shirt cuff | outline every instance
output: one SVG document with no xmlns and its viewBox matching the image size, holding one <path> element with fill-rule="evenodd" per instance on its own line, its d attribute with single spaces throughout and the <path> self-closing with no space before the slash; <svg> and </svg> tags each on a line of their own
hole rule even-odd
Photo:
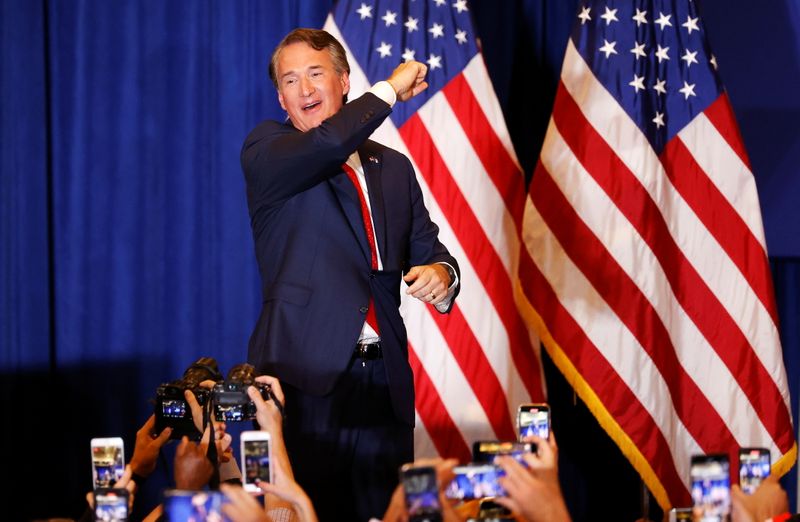
<svg viewBox="0 0 800 522">
<path fill-rule="evenodd" d="M 459 278 L 458 274 L 454 268 L 448 263 L 444 262 L 440 262 L 437 264 L 442 264 L 447 266 L 451 268 L 453 273 L 455 277 L 448 288 L 448 295 L 445 299 L 438 303 L 433 306 L 441 313 L 446 313 L 454 297 L 454 292 L 451 291 L 457 286 L 459 282 Z"/>
<path fill-rule="evenodd" d="M 373 94 L 385 102 L 392 108 L 396 102 L 397 98 L 396 92 L 389 82 L 384 80 L 385 81 L 379 81 L 368 90 Z"/>
</svg>

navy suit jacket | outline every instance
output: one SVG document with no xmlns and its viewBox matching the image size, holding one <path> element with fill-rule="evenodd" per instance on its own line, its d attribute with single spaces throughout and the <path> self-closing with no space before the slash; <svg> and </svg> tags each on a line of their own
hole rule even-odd
<svg viewBox="0 0 800 522">
<path fill-rule="evenodd" d="M 272 375 L 310 394 L 323 395 L 329 392 L 349 365 L 365 318 L 371 294 L 374 298 L 387 376 L 395 414 L 401 421 L 414 424 L 413 376 L 408 361 L 407 335 L 399 311 L 402 274 L 413 266 L 446 261 L 458 271 L 458 265 L 438 239 L 438 228 L 430 219 L 411 164 L 403 154 L 367 139 L 392 110 L 388 105 L 370 92 L 347 104 L 318 127 L 302 133 L 290 124 L 264 120 L 247 136 L 240 158 L 246 179 L 248 204 L 262 284 L 263 306 L 249 344 L 248 359 L 260 372 Z M 370 254 L 356 189 L 341 167 L 351 153 L 358 150 L 366 178 L 378 246 L 384 270 L 371 271 Z"/>
</svg>

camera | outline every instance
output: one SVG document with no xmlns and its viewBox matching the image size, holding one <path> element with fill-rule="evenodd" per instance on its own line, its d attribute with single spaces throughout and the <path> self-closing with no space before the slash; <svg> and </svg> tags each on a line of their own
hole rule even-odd
<svg viewBox="0 0 800 522">
<path fill-rule="evenodd" d="M 232 367 L 225 381 L 214 386 L 211 399 L 214 407 L 215 420 L 230 422 L 253 420 L 256 416 L 256 407 L 247 394 L 247 390 L 250 385 L 256 387 L 265 401 L 271 399 L 271 389 L 269 385 L 255 381 L 256 371 L 252 365 L 246 364 L 240 364 Z"/>
<path fill-rule="evenodd" d="M 155 409 L 156 423 L 156 432 L 160 433 L 164 428 L 169 427 L 173 429 L 170 439 L 181 439 L 184 435 L 196 440 L 201 436 L 194 423 L 191 410 L 185 399 L 184 392 L 188 390 L 192 391 L 200 405 L 205 406 L 212 395 L 208 389 L 200 387 L 200 383 L 206 380 L 221 381 L 222 377 L 215 359 L 208 357 L 202 357 L 188 367 L 180 379 L 161 385 L 157 388 Z"/>
</svg>

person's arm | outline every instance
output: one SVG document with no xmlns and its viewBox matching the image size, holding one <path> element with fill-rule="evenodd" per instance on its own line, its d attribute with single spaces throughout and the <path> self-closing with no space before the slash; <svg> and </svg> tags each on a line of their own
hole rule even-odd
<svg viewBox="0 0 800 522">
<path fill-rule="evenodd" d="M 128 511 L 131 512 L 133 508 L 135 494 L 137 489 L 137 484 L 132 480 L 133 472 L 130 464 L 126 466 L 123 474 L 118 481 L 113 484 L 113 488 L 122 489 L 126 489 L 128 492 Z M 88 515 L 85 512 L 79 520 L 93 520 L 94 516 L 94 490 L 86 494 L 86 499 L 89 506 Z"/>
<path fill-rule="evenodd" d="M 295 481 L 284 440 L 282 427 L 283 423 L 281 412 L 272 400 L 264 401 L 256 388 L 250 386 L 247 391 L 256 408 L 256 419 L 261 429 L 270 433 L 273 460 L 281 465 L 275 470 L 280 472 L 275 475 L 276 484 L 285 480 Z M 271 376 L 260 376 L 255 379 L 260 383 L 269 385 L 276 400 L 284 404 L 285 399 L 278 379 Z"/>
<path fill-rule="evenodd" d="M 263 122 L 246 139 L 241 152 L 241 164 L 247 180 L 249 197 L 260 207 L 277 204 L 341 172 L 341 166 L 350 154 L 368 138 L 391 112 L 391 100 L 387 100 L 388 94 L 382 99 L 381 87 L 377 86 L 376 93 L 368 92 L 342 107 L 337 113 L 321 123 L 318 127 L 302 132 L 291 127 L 274 122 Z M 386 80 L 393 90 L 397 100 L 404 101 L 423 91 L 427 86 L 423 79 L 428 67 L 418 62 L 406 62 L 397 67 L 390 78 Z"/>
<path fill-rule="evenodd" d="M 524 441 L 537 443 L 537 453 L 525 454 L 523 457 L 528 468 L 524 467 L 512 457 L 506 456 L 497 459 L 498 465 L 506 472 L 506 476 L 499 479 L 499 483 L 506 491 L 508 496 L 495 499 L 497 503 L 520 515 L 528 522 L 567 522 L 571 520 L 563 497 L 558 479 L 558 451 L 552 432 L 548 441 L 535 436 L 525 437 Z"/>
<path fill-rule="evenodd" d="M 270 506 L 285 507 L 294 510 L 300 522 L 316 522 L 317 518 L 311 501 L 303 489 L 299 486 L 295 480 L 284 441 L 282 427 L 283 420 L 280 410 L 275 404 L 275 400 L 285 403 L 285 398 L 278 379 L 270 376 L 258 376 L 255 381 L 269 385 L 274 396 L 274 400 L 264 401 L 257 389 L 253 387 L 248 387 L 248 393 L 256 408 L 256 419 L 261 429 L 270 433 L 272 460 L 274 472 L 274 483 L 259 483 L 259 487 L 267 494 L 277 498 L 281 503 L 271 502 Z"/>
<path fill-rule="evenodd" d="M 155 415 L 151 415 L 142 427 L 137 431 L 134 451 L 130 462 L 130 466 L 132 470 L 132 480 L 140 484 L 154 471 L 159 453 L 162 447 L 167 443 L 172 432 L 172 427 L 165 427 L 159 435 L 154 434 L 155 424 Z"/>
<path fill-rule="evenodd" d="M 459 463 L 454 459 L 429 458 L 427 459 L 419 459 L 413 463 L 416 466 L 430 466 L 434 468 L 436 472 L 439 492 L 439 500 L 443 522 L 459 522 L 464 519 L 459 515 L 445 495 L 445 490 L 454 477 L 453 468 Z M 390 502 L 380 522 L 406 522 L 408 519 L 408 512 L 406 504 L 403 484 L 401 482 L 396 488 L 390 500 Z"/>
<path fill-rule="evenodd" d="M 423 200 L 423 196 L 410 162 L 405 158 L 409 172 L 409 188 L 411 200 L 412 228 L 410 240 L 409 261 L 411 268 L 404 274 L 403 280 L 410 285 L 405 292 L 425 303 L 434 305 L 439 312 L 447 314 L 460 290 L 460 270 L 457 262 L 438 238 L 439 228 L 431 219 Z M 449 273 L 448 267 L 452 269 L 454 278 Z"/>
</svg>

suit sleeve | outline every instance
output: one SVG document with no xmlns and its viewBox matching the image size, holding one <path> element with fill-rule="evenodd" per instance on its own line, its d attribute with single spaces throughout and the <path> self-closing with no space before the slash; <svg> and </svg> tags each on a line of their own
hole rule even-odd
<svg viewBox="0 0 800 522">
<path fill-rule="evenodd" d="M 263 122 L 246 137 L 241 153 L 241 163 L 247 183 L 249 195 L 257 206 L 269 206 L 281 203 L 292 196 L 310 188 L 341 171 L 341 166 L 352 152 L 367 139 L 391 112 L 389 105 L 373 94 L 368 93 L 343 106 L 339 112 L 326 120 L 319 126 L 306 132 L 302 132 L 290 126 L 271 121 Z"/>
<path fill-rule="evenodd" d="M 438 263 L 446 263 L 453 267 L 457 274 L 459 282 L 455 288 L 453 296 L 446 310 L 438 310 L 447 314 L 451 309 L 460 290 L 461 275 L 459 266 L 456 260 L 438 238 L 439 228 L 431 219 L 428 211 L 424 204 L 422 192 L 413 169 L 408 159 L 404 157 L 409 173 L 409 187 L 411 200 L 412 218 L 412 228 L 410 242 L 409 268 L 414 266 Z"/>
</svg>

